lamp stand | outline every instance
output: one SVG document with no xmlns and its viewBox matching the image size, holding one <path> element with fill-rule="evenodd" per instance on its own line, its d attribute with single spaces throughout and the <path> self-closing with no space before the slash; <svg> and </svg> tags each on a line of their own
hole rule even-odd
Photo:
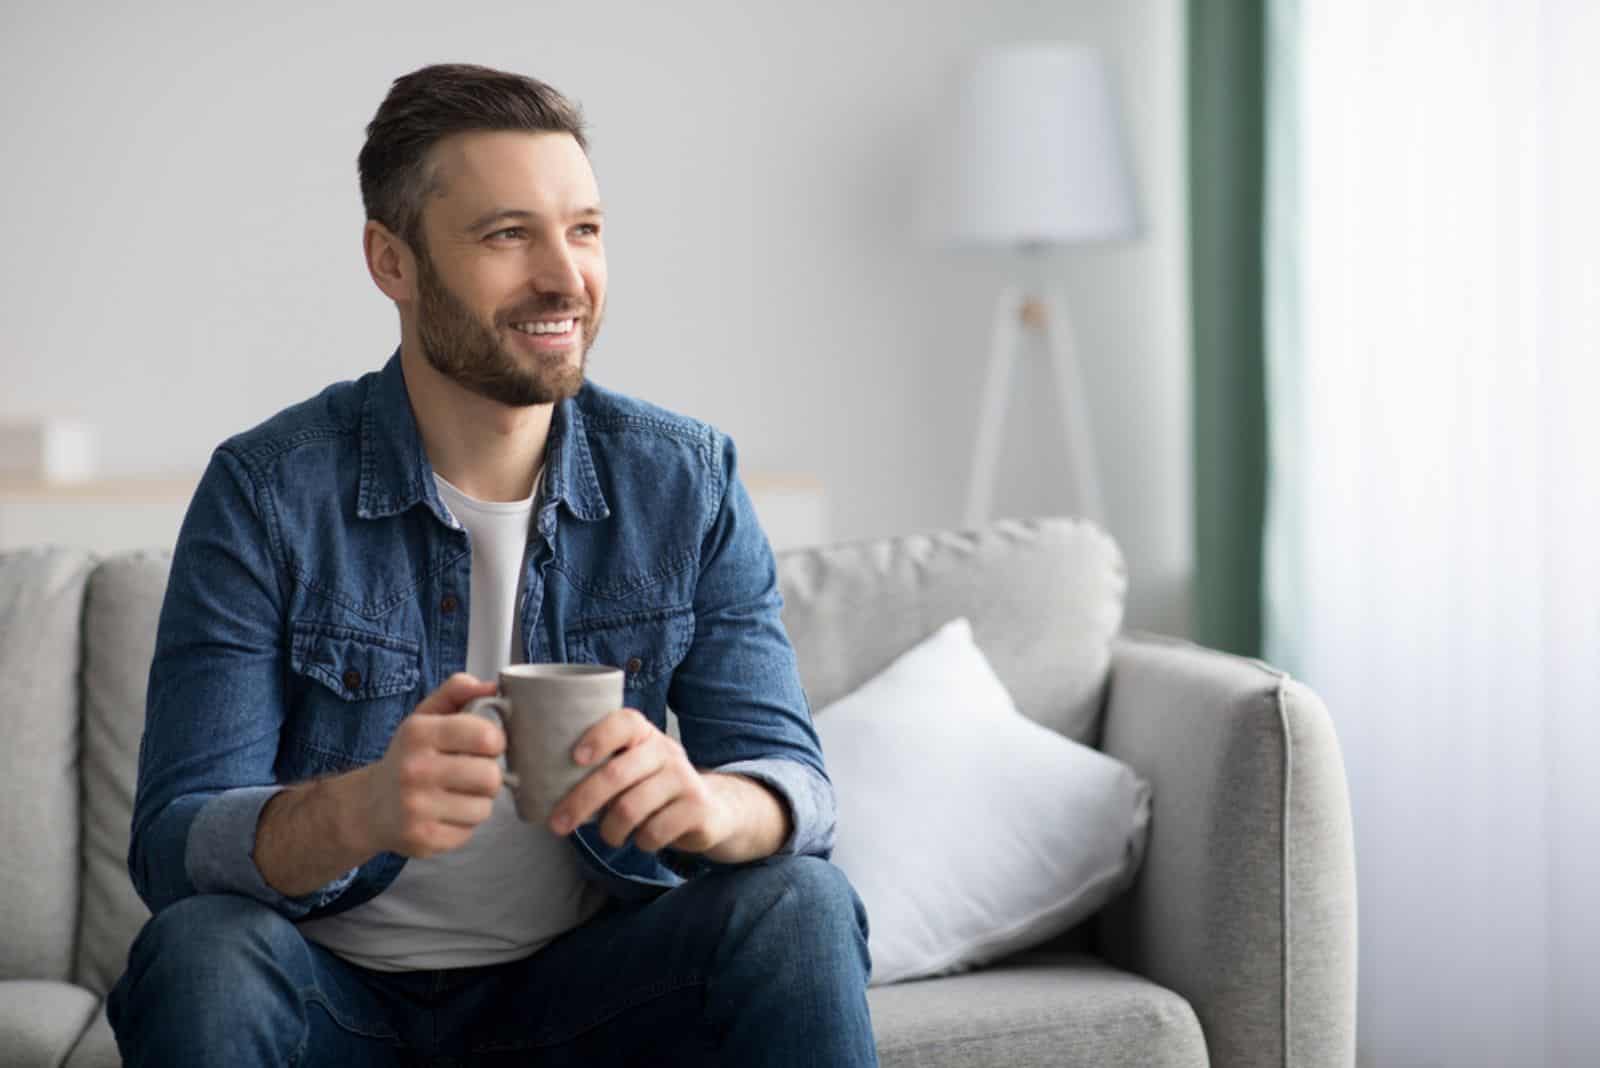
<svg viewBox="0 0 1600 1068">
<path fill-rule="evenodd" d="M 991 513 L 994 483 L 1014 355 L 1021 326 L 1042 331 L 1054 366 L 1058 401 L 1068 437 L 1068 462 L 1074 485 L 1077 514 L 1104 526 L 1104 516 L 1094 454 L 1089 416 L 1069 320 L 1063 307 L 1041 283 L 1042 298 L 1024 295 L 1018 287 L 1006 287 L 998 297 L 991 332 L 991 343 L 965 518 L 966 527 L 975 528 L 985 522 Z"/>
</svg>

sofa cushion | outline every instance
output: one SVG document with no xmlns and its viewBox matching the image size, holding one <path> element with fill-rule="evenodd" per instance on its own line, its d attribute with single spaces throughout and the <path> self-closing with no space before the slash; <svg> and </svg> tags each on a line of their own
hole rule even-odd
<svg viewBox="0 0 1600 1068">
<path fill-rule="evenodd" d="M 882 1068 L 967 1068 L 972 1065 L 1002 1065 L 1013 1068 L 1201 1068 L 1209 1064 L 1205 1040 L 1193 1010 L 1182 997 L 1139 976 L 1115 969 L 1089 955 L 1033 952 L 988 969 L 957 976 L 871 988 L 868 997 Z"/>
<path fill-rule="evenodd" d="M 62 1068 L 122 1068 L 122 1060 L 102 1002 L 77 1044 L 72 1050 Z"/>
<path fill-rule="evenodd" d="M 78 905 L 79 826 L 78 723 L 81 615 L 84 590 L 94 559 L 85 551 L 52 548 L 0 553 L 0 678 L 6 683 L 6 734 L 0 745 L 0 856 L 0 979 L 67 979 L 70 973 Z"/>
<path fill-rule="evenodd" d="M 1087 918 L 1131 882 L 1138 870 L 1148 831 L 1150 786 L 1125 764 L 1023 717 L 976 646 L 965 617 L 947 623 L 858 690 L 816 713 L 816 727 L 838 798 L 838 832 L 833 861 L 847 874 L 869 912 L 873 984 L 957 972 L 1038 944 Z"/>
<path fill-rule="evenodd" d="M 95 993 L 105 995 L 124 969 L 129 946 L 150 914 L 132 887 L 127 868 L 131 815 L 146 691 L 160 609 L 170 565 L 169 553 L 128 553 L 104 561 L 90 577 L 84 606 L 83 745 L 84 862 L 81 930 L 74 979 Z"/>
<path fill-rule="evenodd" d="M 100 1003 L 98 999 L 86 990 L 64 982 L 49 980 L 0 980 L 0 1064 L 49 1068 L 62 1064 L 89 1024 Z"/>
<path fill-rule="evenodd" d="M 1026 716 L 1082 743 L 1095 745 L 1110 660 L 1110 643 L 1121 624 L 1126 583 L 1125 566 L 1116 544 L 1088 522 L 1054 518 L 1000 521 L 976 532 L 917 535 L 784 552 L 777 560 L 784 622 L 798 657 L 800 673 L 813 710 L 850 693 L 947 620 L 963 615 L 970 620 L 975 640 L 1020 709 Z"/>
</svg>

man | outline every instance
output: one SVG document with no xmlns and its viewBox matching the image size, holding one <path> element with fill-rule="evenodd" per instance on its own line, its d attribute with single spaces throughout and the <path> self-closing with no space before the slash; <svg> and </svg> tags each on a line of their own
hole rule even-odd
<svg viewBox="0 0 1600 1068">
<path fill-rule="evenodd" d="M 129 1066 L 405 1063 L 847 1065 L 876 1064 L 867 1004 L 867 915 L 831 862 L 834 799 L 780 615 L 773 557 L 737 474 L 733 444 L 713 428 L 585 382 L 586 359 L 604 313 L 603 215 L 577 109 L 545 84 L 477 66 L 430 66 L 397 80 L 369 127 L 359 160 L 369 273 L 400 312 L 401 346 L 382 370 L 332 387 L 218 447 L 195 495 L 176 546 L 151 672 L 129 862 L 135 886 L 152 911 L 107 1008 Z M 548 827 L 520 822 L 502 784 L 503 731 L 493 720 L 460 713 L 508 661 L 609 662 L 626 670 L 626 704 L 585 733 L 572 759 L 595 769 L 557 805 Z M 679 717 L 682 744 L 662 731 L 669 703 Z"/>
</svg>

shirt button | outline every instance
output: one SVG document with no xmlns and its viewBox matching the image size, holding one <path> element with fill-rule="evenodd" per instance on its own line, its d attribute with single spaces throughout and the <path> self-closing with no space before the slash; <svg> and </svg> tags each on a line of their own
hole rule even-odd
<svg viewBox="0 0 1600 1068">
<path fill-rule="evenodd" d="M 361 674 L 357 671 L 353 670 L 347 670 L 344 674 L 342 680 L 347 690 L 354 691 L 360 688 L 362 680 Z"/>
<path fill-rule="evenodd" d="M 632 657 L 627 662 L 625 671 L 629 674 L 636 674 L 642 667 L 642 660 L 638 657 Z"/>
<path fill-rule="evenodd" d="M 440 604 L 441 611 L 446 615 L 453 614 L 456 610 L 458 606 L 457 598 L 452 594 L 447 594 L 443 598 Z"/>
</svg>

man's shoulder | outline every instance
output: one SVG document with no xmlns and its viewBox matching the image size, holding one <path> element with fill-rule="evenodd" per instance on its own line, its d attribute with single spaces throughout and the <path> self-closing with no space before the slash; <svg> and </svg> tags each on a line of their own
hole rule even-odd
<svg viewBox="0 0 1600 1068">
<path fill-rule="evenodd" d="M 359 378 L 332 383 L 314 395 L 284 408 L 252 427 L 231 435 L 219 445 L 251 466 L 268 467 L 285 454 L 299 448 L 322 446 L 339 447 L 347 442 L 353 443 L 359 435 L 363 401 L 369 386 L 379 372 L 371 372 Z"/>
<path fill-rule="evenodd" d="M 648 450 L 654 444 L 674 440 L 703 451 L 709 461 L 726 436 L 710 423 L 588 381 L 575 400 L 582 415 L 585 430 L 592 442 L 597 437 L 604 439 L 604 445 L 620 448 L 635 447 Z"/>
</svg>

